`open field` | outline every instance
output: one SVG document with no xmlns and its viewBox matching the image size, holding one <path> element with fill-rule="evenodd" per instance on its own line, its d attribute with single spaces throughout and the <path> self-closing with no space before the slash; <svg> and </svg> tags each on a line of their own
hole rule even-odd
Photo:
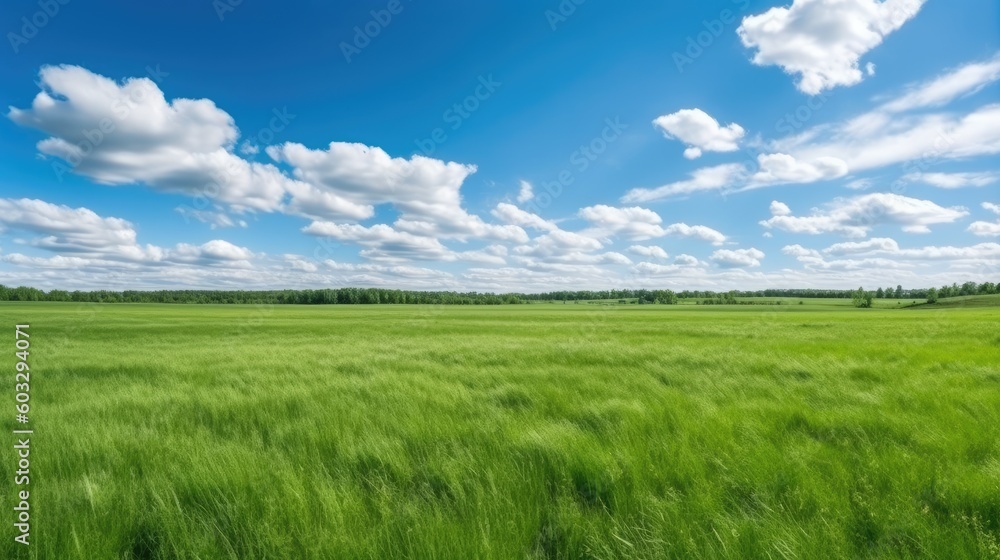
<svg viewBox="0 0 1000 560">
<path fill-rule="evenodd" d="M 808 302 L 782 306 L 536 305 L 489 307 L 357 306 L 260 306 L 2 304 L 6 371 L 13 371 L 13 324 L 30 322 L 32 382 L 32 558 L 84 559 L 413 558 L 1000 558 L 1000 339 L 997 308 L 867 310 Z M 24 558 L 5 519 L 0 558 Z M 15 488 L 5 473 L 0 488 L 9 520 Z M 15 430 L 11 372 L 3 427 Z M 16 459 L 8 443 L 2 464 L 12 473 Z"/>
</svg>

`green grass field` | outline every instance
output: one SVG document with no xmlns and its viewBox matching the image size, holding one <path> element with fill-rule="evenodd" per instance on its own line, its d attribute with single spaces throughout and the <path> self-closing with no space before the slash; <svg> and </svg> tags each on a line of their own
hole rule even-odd
<svg viewBox="0 0 1000 560">
<path fill-rule="evenodd" d="M 2 558 L 86 559 L 597 558 L 1000 558 L 1000 338 L 997 307 L 871 310 L 809 302 L 777 306 L 539 305 L 484 307 L 354 306 L 297 307 L 32 304 L 1 304 L 7 371 L 13 372 L 14 323 L 31 323 L 32 546 L 14 544 L 14 437 L 4 444 Z M 13 373 L 8 373 L 4 427 L 15 430 Z"/>
</svg>

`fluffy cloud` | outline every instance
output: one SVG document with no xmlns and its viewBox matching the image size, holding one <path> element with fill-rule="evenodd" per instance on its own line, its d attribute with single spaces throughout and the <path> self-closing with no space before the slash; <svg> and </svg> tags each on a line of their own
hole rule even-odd
<svg viewBox="0 0 1000 560">
<path fill-rule="evenodd" d="M 848 174 L 847 163 L 836 157 L 819 157 L 811 162 L 798 160 L 791 155 L 780 153 L 773 154 L 762 154 L 758 156 L 759 170 L 751 177 L 749 185 L 754 186 L 794 183 L 807 183 L 838 178 Z"/>
<path fill-rule="evenodd" d="M 646 262 L 642 262 L 632 267 L 633 274 L 637 277 L 674 277 L 683 278 L 689 276 L 692 267 L 688 266 L 675 264 L 666 264 L 668 265 Z"/>
<path fill-rule="evenodd" d="M 820 253 L 817 251 L 812 249 L 808 249 L 798 244 L 793 244 L 795 245 L 785 246 L 782 250 L 782 252 L 787 255 L 803 258 L 807 257 L 820 258 Z"/>
<path fill-rule="evenodd" d="M 629 265 L 633 262 L 626 256 L 616 252 L 609 252 L 598 254 L 579 252 L 563 252 L 556 254 L 550 254 L 540 257 L 529 255 L 518 255 L 513 258 L 520 264 L 534 270 L 566 270 L 563 265 L 577 266 L 582 265 L 594 266 L 599 265 Z"/>
<path fill-rule="evenodd" d="M 0 199 L 0 224 L 3 228 L 24 231 L 43 235 L 31 242 L 35 246 L 61 253 L 70 253 L 86 257 L 136 261 L 162 260 L 165 251 L 152 245 L 140 246 L 137 242 L 137 234 L 131 223 L 123 219 L 111 217 L 105 218 L 86 208 L 73 208 L 33 199 Z"/>
<path fill-rule="evenodd" d="M 535 229 L 541 231 L 555 231 L 559 229 L 555 223 L 548 221 L 533 213 L 521 209 L 509 203 L 500 203 L 490 212 L 493 216 L 504 223 L 521 227 Z"/>
<path fill-rule="evenodd" d="M 63 65 L 42 67 L 39 83 L 43 90 L 37 94 L 30 109 L 11 108 L 7 116 L 17 124 L 40 130 L 51 136 L 37 144 L 40 153 L 63 160 L 52 165 L 58 174 L 71 170 L 102 184 L 117 185 L 141 183 L 160 191 L 212 198 L 238 210 L 274 211 L 279 209 L 291 181 L 273 166 L 247 162 L 231 152 L 239 134 L 232 117 L 209 100 L 176 99 L 168 102 L 156 84 L 149 78 L 132 78 L 121 84 L 80 67 Z"/>
<path fill-rule="evenodd" d="M 1000 243 L 984 243 L 967 247 L 945 246 L 929 246 L 907 249 L 901 248 L 893 239 L 873 239 L 863 243 L 845 243 L 837 244 L 820 251 L 796 245 L 786 246 L 783 253 L 794 257 L 810 270 L 835 271 L 912 270 L 918 279 L 934 272 L 947 274 L 962 271 L 966 274 L 971 270 L 982 271 L 982 277 L 987 278 L 995 269 L 997 260 L 1000 256 Z M 828 261 L 827 256 L 842 257 Z"/>
<path fill-rule="evenodd" d="M 786 213 L 787 206 L 772 204 L 772 213 L 776 207 L 781 212 L 759 223 L 767 228 L 775 228 L 795 233 L 819 234 L 824 233 L 837 233 L 852 237 L 865 237 L 874 226 L 884 224 L 900 225 L 903 231 L 911 233 L 928 233 L 930 225 L 953 222 L 967 215 L 967 211 L 961 207 L 945 208 L 932 202 L 890 193 L 873 193 L 846 199 L 840 197 L 808 216 L 796 216 Z"/>
<path fill-rule="evenodd" d="M 464 283 L 479 290 L 503 291 L 508 290 L 510 286 L 517 286 L 519 290 L 533 292 L 553 291 L 558 289 L 575 290 L 582 283 L 599 289 L 612 287 L 623 279 L 618 276 L 610 273 L 602 267 L 587 265 L 553 264 L 524 267 L 470 268 L 462 276 Z"/>
<path fill-rule="evenodd" d="M 658 224 L 662 223 L 661 217 L 654 211 L 639 207 L 632 207 L 620 208 L 604 205 L 596 205 L 581 209 L 579 213 L 580 217 L 592 223 L 595 235 L 621 235 L 629 239 L 640 240 L 663 236 L 663 228 Z"/>
<path fill-rule="evenodd" d="M 476 166 L 443 161 L 418 155 L 408 159 L 390 156 L 380 148 L 357 143 L 332 142 L 326 150 L 315 150 L 296 143 L 268 147 L 266 151 L 274 160 L 292 165 L 294 176 L 310 186 L 310 192 L 293 196 L 290 206 L 304 214 L 317 215 L 330 210 L 329 200 L 339 205 L 343 201 L 369 209 L 378 204 L 389 203 L 401 211 L 401 218 L 394 224 L 397 229 L 420 235 L 454 239 L 483 238 L 522 242 L 528 239 L 521 227 L 488 224 L 462 207 L 460 189 L 466 178 L 476 171 Z M 308 194 L 307 203 L 299 202 Z"/>
<path fill-rule="evenodd" d="M 690 226 L 684 223 L 672 224 L 663 229 L 664 234 L 697 239 L 708 242 L 714 245 L 720 245 L 726 241 L 726 236 L 720 232 L 709 227 L 700 225 Z"/>
<path fill-rule="evenodd" d="M 513 251 L 517 255 L 540 257 L 544 258 L 555 257 L 568 252 L 576 253 L 597 251 L 604 246 L 599 240 L 587 235 L 557 229 L 534 239 L 532 244 L 515 247 Z"/>
<path fill-rule="evenodd" d="M 703 151 L 720 152 L 730 152 L 738 150 L 738 143 L 745 133 L 744 129 L 735 123 L 723 126 L 715 119 L 700 109 L 685 109 L 671 114 L 658 117 L 652 122 L 662 130 L 668 138 L 676 139 L 684 143 L 688 146 L 684 153 L 685 158 L 695 159 L 701 156 Z"/>
<path fill-rule="evenodd" d="M 211 240 L 201 245 L 179 244 L 170 249 L 148 244 L 142 245 L 137 242 L 137 232 L 131 223 L 120 218 L 100 216 L 87 208 L 73 208 L 33 199 L 0 199 L 0 228 L 35 233 L 38 237 L 25 241 L 30 246 L 59 254 L 50 258 L 32 258 L 16 253 L 6 256 L 5 260 L 18 264 L 33 263 L 48 267 L 77 266 L 88 266 L 98 263 L 105 267 L 120 267 L 124 265 L 141 265 L 152 266 L 173 263 L 232 266 L 246 266 L 255 255 L 250 250 L 222 240 Z"/>
<path fill-rule="evenodd" d="M 169 102 L 155 82 L 146 78 L 129 79 L 121 84 L 77 66 L 47 66 L 40 71 L 41 89 L 28 109 L 11 108 L 8 117 L 20 125 L 37 129 L 51 135 L 37 144 L 40 153 L 63 160 L 53 165 L 110 185 L 143 184 L 160 191 L 213 199 L 218 210 L 283 212 L 323 222 L 360 220 L 373 216 L 376 204 L 393 204 L 401 213 L 395 229 L 416 235 L 446 239 L 488 239 L 524 243 L 528 238 L 523 229 L 515 225 L 491 225 L 462 208 L 460 187 L 476 167 L 419 156 L 394 159 L 377 147 L 334 142 L 325 150 L 311 150 L 293 142 L 266 148 L 271 158 L 292 167 L 294 178 L 285 175 L 275 165 L 250 162 L 232 153 L 240 134 L 231 116 L 208 99 L 175 99 Z M 186 218 L 203 221 L 219 228 L 238 224 L 224 211 L 183 209 L 178 211 Z"/>
<path fill-rule="evenodd" d="M 289 142 L 278 146 L 269 146 L 266 151 L 272 159 L 292 166 L 294 176 L 316 187 L 326 194 L 334 195 L 360 205 L 371 206 L 382 203 L 391 203 L 399 206 L 401 210 L 419 215 L 430 215 L 437 211 L 446 213 L 460 206 L 460 189 L 465 179 L 477 170 L 475 166 L 443 161 L 415 154 L 411 159 L 391 157 L 380 148 L 357 143 L 331 142 L 326 150 L 310 149 L 301 144 Z"/>
<path fill-rule="evenodd" d="M 779 201 L 772 201 L 770 205 L 770 211 L 773 216 L 787 216 L 792 214 L 790 208 L 785 204 Z"/>
<path fill-rule="evenodd" d="M 655 201 L 673 196 L 689 194 L 702 191 L 712 191 L 721 190 L 733 186 L 746 178 L 746 170 L 742 164 L 724 164 L 717 166 L 702 168 L 694 171 L 689 179 L 672 183 L 653 189 L 636 188 L 631 190 L 621 198 L 621 203 L 634 203 Z"/>
<path fill-rule="evenodd" d="M 459 290 L 464 286 L 449 272 L 405 265 L 386 265 L 371 263 L 356 264 L 314 260 L 298 255 L 280 255 L 273 258 L 256 253 L 250 261 L 210 261 L 212 257 L 238 256 L 239 252 L 219 244 L 212 244 L 202 250 L 183 247 L 184 254 L 166 266 L 162 263 L 138 263 L 107 261 L 90 258 L 57 255 L 50 258 L 32 257 L 18 254 L 8 255 L 0 260 L 15 266 L 30 268 L 31 284 L 48 289 L 157 289 L 182 287 L 186 289 L 249 289 L 355 287 L 380 287 L 429 290 Z M 6 271 L 0 268 L 0 283 L 10 284 L 24 273 Z"/>
<path fill-rule="evenodd" d="M 642 256 L 660 259 L 667 259 L 669 255 L 664 249 L 658 246 L 649 246 L 633 245 L 627 249 L 631 253 Z"/>
<path fill-rule="evenodd" d="M 334 195 L 360 205 L 371 206 L 383 203 L 394 204 L 405 213 L 427 217 L 448 216 L 460 208 L 460 189 L 465 179 L 477 170 L 475 166 L 443 161 L 419 155 L 409 159 L 392 157 L 380 148 L 357 143 L 331 142 L 326 150 L 313 150 L 295 142 L 266 148 L 268 155 L 275 160 L 292 166 L 294 176 L 328 194 Z"/>
<path fill-rule="evenodd" d="M 978 236 L 989 237 L 995 237 L 1000 236 L 1000 222 L 975 221 L 966 229 L 971 233 Z"/>
<path fill-rule="evenodd" d="M 1000 220 L 994 222 L 978 221 L 973 222 L 966 230 L 978 236 L 991 237 L 995 237 L 1000 236 Z M 981 207 L 1000 216 L 1000 205 L 984 202 Z"/>
<path fill-rule="evenodd" d="M 223 262 L 234 263 L 242 263 L 249 266 L 248 261 L 255 256 L 250 250 L 233 244 L 223 240 L 213 240 L 199 246 L 187 244 L 179 244 L 169 252 L 167 258 L 173 262 L 204 265 Z"/>
<path fill-rule="evenodd" d="M 691 266 L 696 266 L 700 264 L 700 261 L 695 257 L 690 255 L 682 254 L 675 257 L 674 262 L 675 265 L 688 267 Z"/>
<path fill-rule="evenodd" d="M 627 265 L 632 263 L 626 256 L 616 252 L 594 253 L 605 245 L 595 236 L 595 232 L 573 232 L 562 230 L 553 222 L 545 220 L 537 215 L 520 209 L 510 204 L 500 202 L 491 214 L 503 222 L 521 226 L 544 232 L 530 243 L 514 247 L 512 253 L 516 262 L 533 270 L 552 270 L 553 266 Z M 600 209 L 592 209 L 588 212 L 600 212 Z"/>
<path fill-rule="evenodd" d="M 452 279 L 453 275 L 448 272 L 421 267 L 407 266 L 388 266 L 371 263 L 358 264 L 338 262 L 328 258 L 321 263 L 325 268 L 339 272 L 363 273 L 368 278 L 374 278 L 382 276 L 398 279 L 426 279 L 434 281 L 446 281 Z M 286 256 L 293 267 L 307 266 L 315 271 L 319 269 L 317 265 L 293 255 Z"/>
<path fill-rule="evenodd" d="M 905 280 L 912 286 L 954 280 L 934 276 L 950 264 L 952 273 L 997 262 L 998 244 L 904 249 L 887 237 L 837 244 L 817 250 L 791 245 L 784 251 L 803 262 L 802 270 L 760 271 L 764 253 L 754 248 L 670 257 L 657 245 L 612 245 L 612 237 L 635 240 L 680 236 L 722 245 L 726 235 L 705 226 L 665 222 L 655 211 L 637 206 L 589 206 L 578 214 L 589 223 L 581 232 L 564 231 L 553 221 L 509 203 L 496 204 L 491 224 L 463 209 L 461 190 L 476 166 L 421 157 L 393 157 L 377 147 L 335 142 L 316 151 L 294 142 L 268 148 L 268 155 L 283 167 L 246 161 L 232 152 L 241 139 L 231 117 L 208 100 L 166 99 L 151 80 L 117 83 L 75 67 L 50 67 L 42 71 L 42 91 L 28 109 L 11 109 L 9 119 L 47 134 L 38 151 L 95 181 L 115 185 L 139 183 L 158 191 L 207 196 L 210 205 L 176 209 L 182 216 L 220 228 L 244 225 L 242 211 L 279 212 L 311 218 L 306 233 L 356 245 L 367 262 L 360 264 L 305 259 L 295 255 L 272 257 L 219 239 L 162 247 L 138 243 L 136 229 L 129 221 L 40 201 L 0 199 L 0 230 L 31 233 L 6 240 L 0 283 L 30 282 L 46 287 L 187 287 L 251 288 L 363 285 L 436 289 L 551 290 L 555 287 L 670 286 L 725 289 L 781 285 L 834 287 Z M 801 134 L 766 144 L 754 174 L 738 163 L 698 169 L 689 178 L 654 189 L 634 189 L 622 201 L 634 203 L 699 192 L 721 192 L 757 186 L 820 181 L 867 169 L 928 158 L 961 158 L 1000 153 L 1000 105 L 985 105 L 968 113 L 915 111 L 920 108 L 941 106 L 996 81 L 998 59 L 967 65 L 925 83 L 908 87 L 901 95 L 850 121 L 807 129 Z M 893 224 L 918 233 L 938 223 L 953 223 L 968 213 L 962 208 L 946 208 L 925 200 L 877 193 L 833 202 L 802 217 L 777 200 L 771 206 L 772 218 L 761 223 L 771 229 L 865 237 L 879 224 Z M 736 150 L 744 135 L 737 124 L 723 126 L 702 111 L 696 111 L 660 127 L 695 150 Z M 923 164 L 908 167 L 904 179 L 948 188 L 989 185 L 998 178 L 995 173 L 929 173 Z M 474 262 L 500 266 L 453 274 L 406 264 L 412 260 L 452 263 Z M 392 205 L 400 217 L 393 224 L 357 225 L 383 204 Z M 981 236 L 1000 236 L 1000 223 L 978 221 L 968 231 Z M 534 190 L 525 182 L 510 197 L 529 201 Z M 121 283 L 108 276 L 109 271 L 124 271 Z M 10 272 L 12 266 L 30 267 L 30 274 Z M 457 251 L 449 240 L 470 244 Z M 27 255 L 8 251 L 22 244 Z"/>
<path fill-rule="evenodd" d="M 360 220 L 374 216 L 374 205 L 353 202 L 335 193 L 305 182 L 297 181 L 291 181 L 285 186 L 290 197 L 284 208 L 287 213 L 305 217 L 316 220 Z"/>
<path fill-rule="evenodd" d="M 861 254 L 876 251 L 884 251 L 893 252 L 898 251 L 899 247 L 897 242 L 890 238 L 873 238 L 866 241 L 860 242 L 847 242 L 835 244 L 823 250 L 824 254 L 838 255 Z"/>
<path fill-rule="evenodd" d="M 943 105 L 961 96 L 971 95 L 997 80 L 1000 54 L 988 61 L 970 63 L 923 83 L 908 86 L 903 94 L 845 122 L 818 125 L 785 137 L 761 143 L 755 170 L 740 164 L 725 164 L 698 169 L 689 178 L 652 189 L 638 188 L 628 191 L 620 200 L 624 203 L 647 202 L 705 191 L 736 191 L 782 184 L 804 184 L 844 177 L 848 174 L 904 163 L 917 170 L 937 161 L 1000 154 L 1000 104 L 988 104 L 966 114 L 914 112 L 918 110 Z M 903 180 L 928 182 L 944 187 L 988 184 L 992 179 L 989 173 L 971 174 L 924 173 L 910 172 Z M 871 179 L 855 179 L 845 186 L 854 189 L 866 189 L 872 186 Z M 793 128 L 786 122 L 778 129 L 793 132 Z"/>
<path fill-rule="evenodd" d="M 435 238 L 413 234 L 405 231 L 400 231 L 387 224 L 378 224 L 368 227 L 356 224 L 341 224 L 330 222 L 314 222 L 301 230 L 305 233 L 351 243 L 364 247 L 360 254 L 368 259 L 390 262 L 400 262 L 412 259 L 451 262 L 462 260 L 500 264 L 506 263 L 502 257 L 490 251 L 470 251 L 460 252 L 452 251 Z"/>
<path fill-rule="evenodd" d="M 963 173 L 951 173 L 931 172 L 925 173 L 918 172 L 905 175 L 902 180 L 909 182 L 919 182 L 946 189 L 953 189 L 965 187 L 980 187 L 989 185 L 1000 181 L 1000 173 L 995 172 Z"/>
<path fill-rule="evenodd" d="M 729 268 L 744 267 L 756 267 L 760 266 L 760 259 L 764 259 L 765 255 L 762 251 L 755 248 L 748 249 L 726 250 L 716 250 L 709 258 L 720 266 Z"/>
<path fill-rule="evenodd" d="M 581 209 L 579 215 L 593 224 L 593 228 L 584 233 L 601 237 L 612 235 L 620 235 L 633 240 L 641 240 L 661 237 L 670 235 L 700 239 L 718 245 L 726 241 L 726 236 L 710 227 L 698 225 L 690 226 L 684 223 L 678 223 L 663 227 L 661 217 L 654 211 L 639 207 L 618 208 L 605 205 L 597 205 Z"/>
<path fill-rule="evenodd" d="M 860 58 L 881 43 L 886 36 L 898 29 L 918 12 L 925 0 L 793 0 L 792 6 L 772 8 L 763 13 L 746 17 L 737 31 L 744 46 L 756 50 L 752 59 L 756 65 L 778 65 L 787 73 L 799 76 L 796 86 L 803 92 L 812 95 L 837 86 L 849 86 L 859 83 L 863 77 L 859 64 Z M 873 73 L 873 66 L 868 66 L 868 74 Z"/>
</svg>

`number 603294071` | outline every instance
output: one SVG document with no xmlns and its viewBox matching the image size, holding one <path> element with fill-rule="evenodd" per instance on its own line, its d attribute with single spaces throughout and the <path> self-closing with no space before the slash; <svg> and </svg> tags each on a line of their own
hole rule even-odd
<svg viewBox="0 0 1000 560">
<path fill-rule="evenodd" d="M 29 325 L 15 325 L 15 342 L 16 350 L 15 354 L 18 359 L 15 365 L 16 373 L 16 389 L 17 412 L 20 414 L 27 414 L 29 408 L 28 403 L 29 398 L 30 368 L 28 363 L 29 349 L 30 345 L 28 331 Z"/>
</svg>

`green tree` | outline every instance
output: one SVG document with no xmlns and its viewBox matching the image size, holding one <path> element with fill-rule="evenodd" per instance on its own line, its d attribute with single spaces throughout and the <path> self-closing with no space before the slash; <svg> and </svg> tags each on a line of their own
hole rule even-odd
<svg viewBox="0 0 1000 560">
<path fill-rule="evenodd" d="M 938 290 L 935 288 L 930 288 L 927 293 L 927 303 L 932 304 L 938 302 Z"/>
<path fill-rule="evenodd" d="M 959 294 L 963 296 L 976 294 L 978 289 L 978 285 L 974 282 L 966 282 L 960 287 Z"/>
<path fill-rule="evenodd" d="M 871 308 L 873 301 L 873 292 L 866 292 L 861 286 L 858 289 L 852 292 L 852 302 L 855 307 L 860 308 Z"/>
</svg>

